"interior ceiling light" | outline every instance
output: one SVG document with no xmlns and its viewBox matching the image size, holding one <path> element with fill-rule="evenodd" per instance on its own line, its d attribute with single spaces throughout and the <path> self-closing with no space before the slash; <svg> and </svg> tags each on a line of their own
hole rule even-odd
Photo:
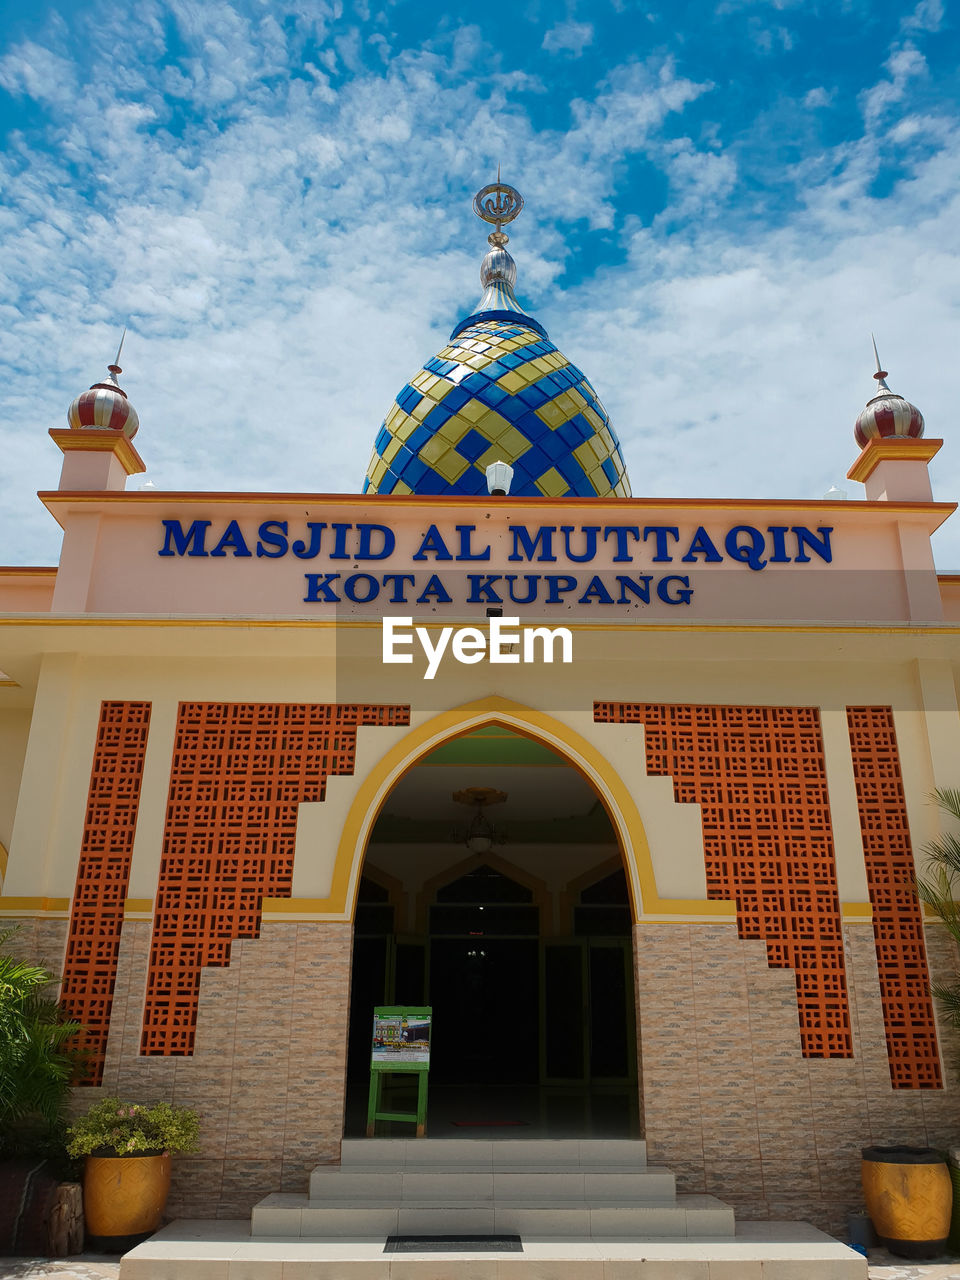
<svg viewBox="0 0 960 1280">
<path fill-rule="evenodd" d="M 505 834 L 496 828 L 485 812 L 487 806 L 503 802 L 507 799 L 507 793 L 488 787 L 469 787 L 452 794 L 452 799 L 457 803 L 472 807 L 475 811 L 466 828 L 456 828 L 453 833 L 453 840 L 464 843 L 471 852 L 480 855 L 487 853 L 495 844 L 502 845 L 506 840 Z"/>
</svg>

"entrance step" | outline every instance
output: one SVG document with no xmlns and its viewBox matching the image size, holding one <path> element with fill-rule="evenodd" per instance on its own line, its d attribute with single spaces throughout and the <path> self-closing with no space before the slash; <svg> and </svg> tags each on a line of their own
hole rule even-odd
<svg viewBox="0 0 960 1280">
<path fill-rule="evenodd" d="M 282 1276 L 326 1280 L 545 1280 L 696 1280 L 710 1280 L 720 1276 L 748 1280 L 867 1280 L 867 1259 L 804 1222 L 740 1222 L 735 1236 L 717 1240 L 609 1241 L 569 1238 L 560 1241 L 524 1238 L 522 1253 L 385 1253 L 383 1236 L 372 1240 L 351 1239 L 274 1241 L 252 1238 L 247 1221 L 176 1221 L 124 1256 L 119 1280 L 282 1280 Z"/>
<path fill-rule="evenodd" d="M 360 1139 L 343 1141 L 340 1166 L 320 1165 L 311 1175 L 308 1195 L 280 1193 L 263 1198 L 253 1209 L 250 1228 L 257 1238 L 336 1238 L 385 1235 L 517 1234 L 542 1239 L 600 1238 L 635 1239 L 733 1237 L 734 1210 L 713 1196 L 677 1195 L 675 1177 L 669 1169 L 647 1166 L 644 1142 L 621 1140 Z"/>
<path fill-rule="evenodd" d="M 344 1139 L 341 1148 L 341 1168 L 376 1165 L 382 1171 L 436 1165 L 447 1167 L 467 1161 L 471 1170 L 510 1170 L 518 1168 L 599 1168 L 605 1170 L 643 1168 L 646 1164 L 646 1144 L 644 1140 L 621 1139 L 562 1140 L 538 1139 Z"/>
<path fill-rule="evenodd" d="M 253 1209 L 250 1232 L 257 1238 L 340 1238 L 353 1236 L 511 1234 L 541 1238 L 583 1238 L 654 1239 L 658 1238 L 733 1237 L 735 1226 L 733 1209 L 711 1195 L 684 1195 L 667 1199 L 606 1199 L 525 1197 L 496 1199 L 473 1196 L 455 1199 L 453 1187 L 446 1196 L 417 1201 L 385 1199 L 322 1201 L 291 1193 L 277 1193 L 264 1198 Z"/>
</svg>

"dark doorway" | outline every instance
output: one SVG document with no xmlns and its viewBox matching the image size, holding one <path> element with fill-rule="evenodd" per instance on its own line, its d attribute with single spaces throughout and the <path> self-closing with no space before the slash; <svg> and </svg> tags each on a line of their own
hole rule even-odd
<svg viewBox="0 0 960 1280">
<path fill-rule="evenodd" d="M 497 726 L 486 726 L 440 746 L 404 777 L 385 802 L 370 839 L 355 917 L 348 1070 L 347 1133 L 362 1132 L 370 1073 L 372 1010 L 377 1005 L 431 1006 L 433 1012 L 428 1117 L 430 1136 L 479 1136 L 515 1128 L 514 1136 L 639 1136 L 631 902 L 613 827 L 591 784 L 545 745 Z M 496 819 L 485 849 L 476 849 L 465 821 L 463 794 L 497 793 Z M 403 1124 L 385 1122 L 385 1133 L 407 1136 Z M 400 1111 L 406 1081 L 392 1078 Z"/>
</svg>

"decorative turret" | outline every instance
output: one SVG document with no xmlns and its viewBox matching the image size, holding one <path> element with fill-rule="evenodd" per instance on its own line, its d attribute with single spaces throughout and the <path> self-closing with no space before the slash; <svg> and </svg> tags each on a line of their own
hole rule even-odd
<svg viewBox="0 0 960 1280">
<path fill-rule="evenodd" d="M 630 497 L 630 488 L 617 437 L 588 378 L 551 343 L 543 325 L 526 313 L 516 297 L 517 265 L 506 248 L 509 239 L 502 228 L 517 217 L 525 203 L 517 190 L 499 181 L 482 189 L 473 200 L 476 214 L 494 227 L 480 270 L 483 293 L 473 312 L 454 328 L 448 344 L 401 389 L 377 434 L 363 492 L 386 494 L 485 495 L 491 463 L 510 464 L 510 497 Z"/>
<path fill-rule="evenodd" d="M 120 432 L 132 441 L 139 427 L 139 417 L 116 378 L 123 371 L 118 363 L 125 337 L 124 329 L 114 364 L 108 365 L 108 375 L 106 379 L 93 385 L 74 399 L 67 412 L 67 419 L 71 429 L 93 428 Z"/>
<path fill-rule="evenodd" d="M 879 387 L 878 394 L 869 400 L 857 419 L 855 427 L 855 437 L 860 447 L 865 447 L 870 439 L 920 438 L 924 431 L 924 420 L 918 408 L 901 396 L 891 391 L 886 382 L 888 374 L 881 366 L 874 338 L 873 345 L 877 369 L 873 376 Z"/>
<path fill-rule="evenodd" d="M 862 452 L 848 473 L 848 479 L 864 484 L 866 500 L 928 503 L 933 500 L 928 464 L 940 448 L 943 441 L 923 439 L 924 423 L 921 413 L 915 406 L 890 390 L 886 382 L 887 372 L 881 368 L 875 340 L 873 345 L 877 368 L 874 378 L 880 387 L 879 393 L 870 400 L 857 418 L 855 436 Z"/>
<path fill-rule="evenodd" d="M 64 454 L 59 486 L 60 490 L 123 490 L 128 476 L 144 472 L 145 465 L 131 442 L 139 427 L 139 417 L 116 378 L 123 371 L 118 364 L 125 336 L 125 329 L 114 363 L 108 366 L 108 377 L 77 396 L 66 413 L 70 430 L 52 429 L 48 433 Z"/>
</svg>

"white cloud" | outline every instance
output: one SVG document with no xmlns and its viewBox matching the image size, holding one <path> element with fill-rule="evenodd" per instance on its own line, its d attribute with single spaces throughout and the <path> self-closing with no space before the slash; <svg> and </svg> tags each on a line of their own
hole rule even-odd
<svg viewBox="0 0 960 1280">
<path fill-rule="evenodd" d="M 292 34 L 243 18 L 222 2 L 175 6 L 187 52 L 179 62 L 176 105 L 153 61 L 163 31 L 146 0 L 125 33 L 129 79 L 121 89 L 101 75 L 60 106 L 49 87 L 98 65 L 117 34 L 109 25 L 76 62 L 62 43 L 9 51 L 0 75 L 27 61 L 16 91 L 43 100 L 50 121 L 47 139 L 21 135 L 0 159 L 0 325 L 0 435 L 4 450 L 3 560 L 30 563 L 55 558 L 58 531 L 31 494 L 55 484 L 60 460 L 47 435 L 78 391 L 100 376 L 128 319 L 123 381 L 143 421 L 137 443 L 159 488 L 358 491 L 378 425 L 396 393 L 476 301 L 485 234 L 469 213 L 470 198 L 500 161 L 528 199 L 527 210 L 511 231 L 522 297 L 597 387 L 621 435 L 637 494 L 818 496 L 843 477 L 854 456 L 853 421 L 872 388 L 869 333 L 875 330 L 895 388 L 918 403 L 934 436 L 953 420 L 953 364 L 960 283 L 960 134 L 950 114 L 907 110 L 909 84 L 926 66 L 910 45 L 894 50 L 880 82 L 864 90 L 865 133 L 777 175 L 796 204 L 779 222 L 762 223 L 738 194 L 738 155 L 683 119 L 692 103 L 720 112 L 712 86 L 681 76 L 668 58 L 612 66 L 604 82 L 544 124 L 534 125 L 522 102 L 533 85 L 503 70 L 472 28 L 443 49 L 396 50 L 389 64 L 343 79 L 328 47 L 301 59 Z M 575 288 L 559 288 L 574 229 L 585 224 L 623 244 L 625 260 Z M 667 206 L 651 227 L 624 213 L 620 174 L 633 155 L 655 163 L 668 178 Z M 904 175 L 884 201 L 870 196 L 878 164 L 893 145 Z M 932 466 L 944 497 L 960 493 L 960 462 L 946 448 Z M 960 535 L 948 532 L 941 544 L 943 565 L 960 564 Z M 331 24 L 331 9 L 301 4 L 304 23 Z M 358 44 L 337 27 L 349 57 Z"/>
<path fill-rule="evenodd" d="M 594 27 L 590 24 L 569 20 L 558 24 L 545 33 L 541 47 L 548 52 L 565 52 L 579 58 L 585 48 L 592 44 L 594 37 Z"/>
<path fill-rule="evenodd" d="M 944 8 L 942 0 L 920 0 L 911 14 L 905 16 L 901 21 L 901 29 L 908 31 L 936 31 L 940 28 L 944 15 Z"/>
<path fill-rule="evenodd" d="M 884 65 L 889 74 L 889 79 L 883 80 L 872 86 L 861 95 L 861 106 L 866 123 L 871 126 L 891 107 L 901 102 L 906 95 L 909 81 L 913 78 L 927 74 L 927 63 L 923 55 L 912 45 L 907 45 L 894 50 Z"/>
<path fill-rule="evenodd" d="M 835 90 L 828 91 L 824 86 L 816 86 L 807 92 L 804 96 L 803 101 L 803 105 L 809 109 L 816 109 L 829 106 L 832 102 L 835 96 Z"/>
</svg>

